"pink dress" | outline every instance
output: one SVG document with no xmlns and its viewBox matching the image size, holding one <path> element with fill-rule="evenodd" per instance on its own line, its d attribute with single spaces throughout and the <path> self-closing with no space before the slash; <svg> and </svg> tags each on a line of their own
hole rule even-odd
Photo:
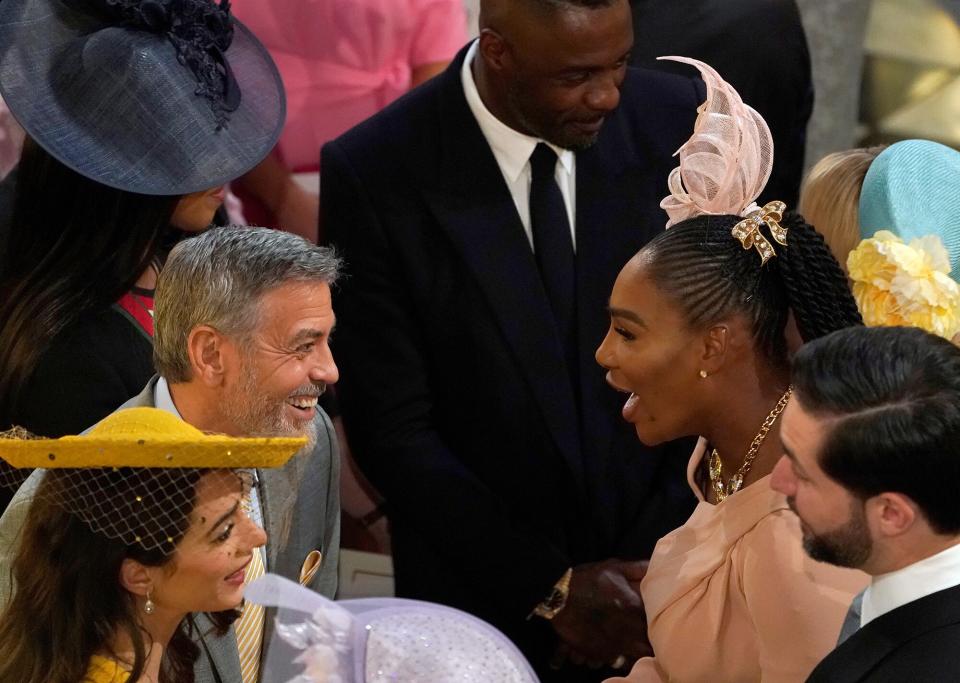
<svg viewBox="0 0 960 683">
<path fill-rule="evenodd" d="M 626 678 L 611 678 L 606 682 L 657 683 L 664 681 L 683 683 L 797 683 L 804 681 L 818 662 L 834 648 L 845 615 L 854 595 L 867 585 L 869 578 L 860 572 L 811 561 L 802 548 L 800 523 L 787 506 L 784 497 L 770 488 L 768 475 L 715 506 L 704 501 L 693 476 L 706 450 L 702 438 L 688 465 L 688 479 L 700 502 L 685 525 L 658 541 L 647 574 L 640 586 L 649 622 L 649 635 L 656 657 L 640 659 Z"/>
<path fill-rule="evenodd" d="M 287 93 L 287 122 L 278 147 L 284 165 L 293 172 L 318 170 L 321 145 L 375 113 L 410 89 L 412 68 L 450 60 L 466 42 L 466 20 L 462 0 L 232 0 L 233 14 L 257 35 L 267 47 L 279 68 Z"/>
</svg>

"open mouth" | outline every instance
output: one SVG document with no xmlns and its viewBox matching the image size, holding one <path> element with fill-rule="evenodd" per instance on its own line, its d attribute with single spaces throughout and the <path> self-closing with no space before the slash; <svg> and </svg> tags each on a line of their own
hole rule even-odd
<svg viewBox="0 0 960 683">
<path fill-rule="evenodd" d="M 312 417 L 318 403 L 318 396 L 296 396 L 287 399 L 286 404 L 292 408 L 304 418 L 310 418 Z"/>
<path fill-rule="evenodd" d="M 610 387 L 619 392 L 628 394 L 632 393 L 631 390 L 623 386 L 613 379 L 611 372 L 607 372 L 605 378 L 606 381 Z"/>
<path fill-rule="evenodd" d="M 622 416 L 629 422 L 633 422 L 634 411 L 638 404 L 638 398 L 636 394 L 629 389 L 619 384 L 612 378 L 611 373 L 607 372 L 606 381 L 612 388 L 621 393 L 629 395 L 622 408 Z"/>
<path fill-rule="evenodd" d="M 252 556 L 236 571 L 224 578 L 224 580 L 229 583 L 238 585 L 244 583 L 246 569 L 252 560 Z M 259 552 L 256 548 L 253 552 Z"/>
</svg>

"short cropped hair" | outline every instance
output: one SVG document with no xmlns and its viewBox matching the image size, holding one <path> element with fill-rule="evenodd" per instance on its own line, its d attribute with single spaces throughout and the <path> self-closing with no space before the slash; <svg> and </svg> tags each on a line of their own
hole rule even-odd
<svg viewBox="0 0 960 683">
<path fill-rule="evenodd" d="M 818 457 L 821 469 L 830 477 L 862 500 L 884 492 L 901 492 L 917 504 L 934 530 L 945 535 L 960 532 L 960 349 L 947 340 L 914 327 L 863 328 L 844 329 L 807 344 L 798 351 L 793 362 L 794 397 L 807 412 L 834 420 Z"/>
<path fill-rule="evenodd" d="M 187 345 L 189 334 L 196 326 L 207 325 L 242 343 L 248 340 L 259 319 L 259 303 L 264 294 L 277 287 L 292 282 L 316 282 L 334 286 L 341 269 L 341 260 L 331 248 L 318 246 L 299 236 L 282 231 L 255 227 L 225 227 L 214 229 L 181 242 L 171 252 L 161 272 L 155 294 L 154 364 L 159 374 L 172 383 L 188 381 L 191 376 Z"/>
</svg>

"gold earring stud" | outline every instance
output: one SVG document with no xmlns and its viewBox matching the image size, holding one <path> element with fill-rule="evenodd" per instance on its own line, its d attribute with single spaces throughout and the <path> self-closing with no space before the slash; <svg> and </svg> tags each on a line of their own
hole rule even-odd
<svg viewBox="0 0 960 683">
<path fill-rule="evenodd" d="M 706 370 L 701 369 L 699 372 L 699 376 L 704 379 L 708 377 L 708 374 Z"/>
</svg>

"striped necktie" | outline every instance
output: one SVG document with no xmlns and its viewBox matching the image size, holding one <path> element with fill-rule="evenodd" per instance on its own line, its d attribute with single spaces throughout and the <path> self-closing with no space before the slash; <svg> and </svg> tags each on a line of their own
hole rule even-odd
<svg viewBox="0 0 960 683">
<path fill-rule="evenodd" d="M 257 683 L 259 674 L 260 660 L 262 645 L 264 617 L 264 606 L 246 602 L 244 606 L 242 615 L 235 625 L 235 629 L 242 675 L 242 683 Z M 247 584 L 262 576 L 265 572 L 261 549 L 256 547 L 253 551 L 253 556 L 247 568 L 245 580 Z"/>
</svg>

